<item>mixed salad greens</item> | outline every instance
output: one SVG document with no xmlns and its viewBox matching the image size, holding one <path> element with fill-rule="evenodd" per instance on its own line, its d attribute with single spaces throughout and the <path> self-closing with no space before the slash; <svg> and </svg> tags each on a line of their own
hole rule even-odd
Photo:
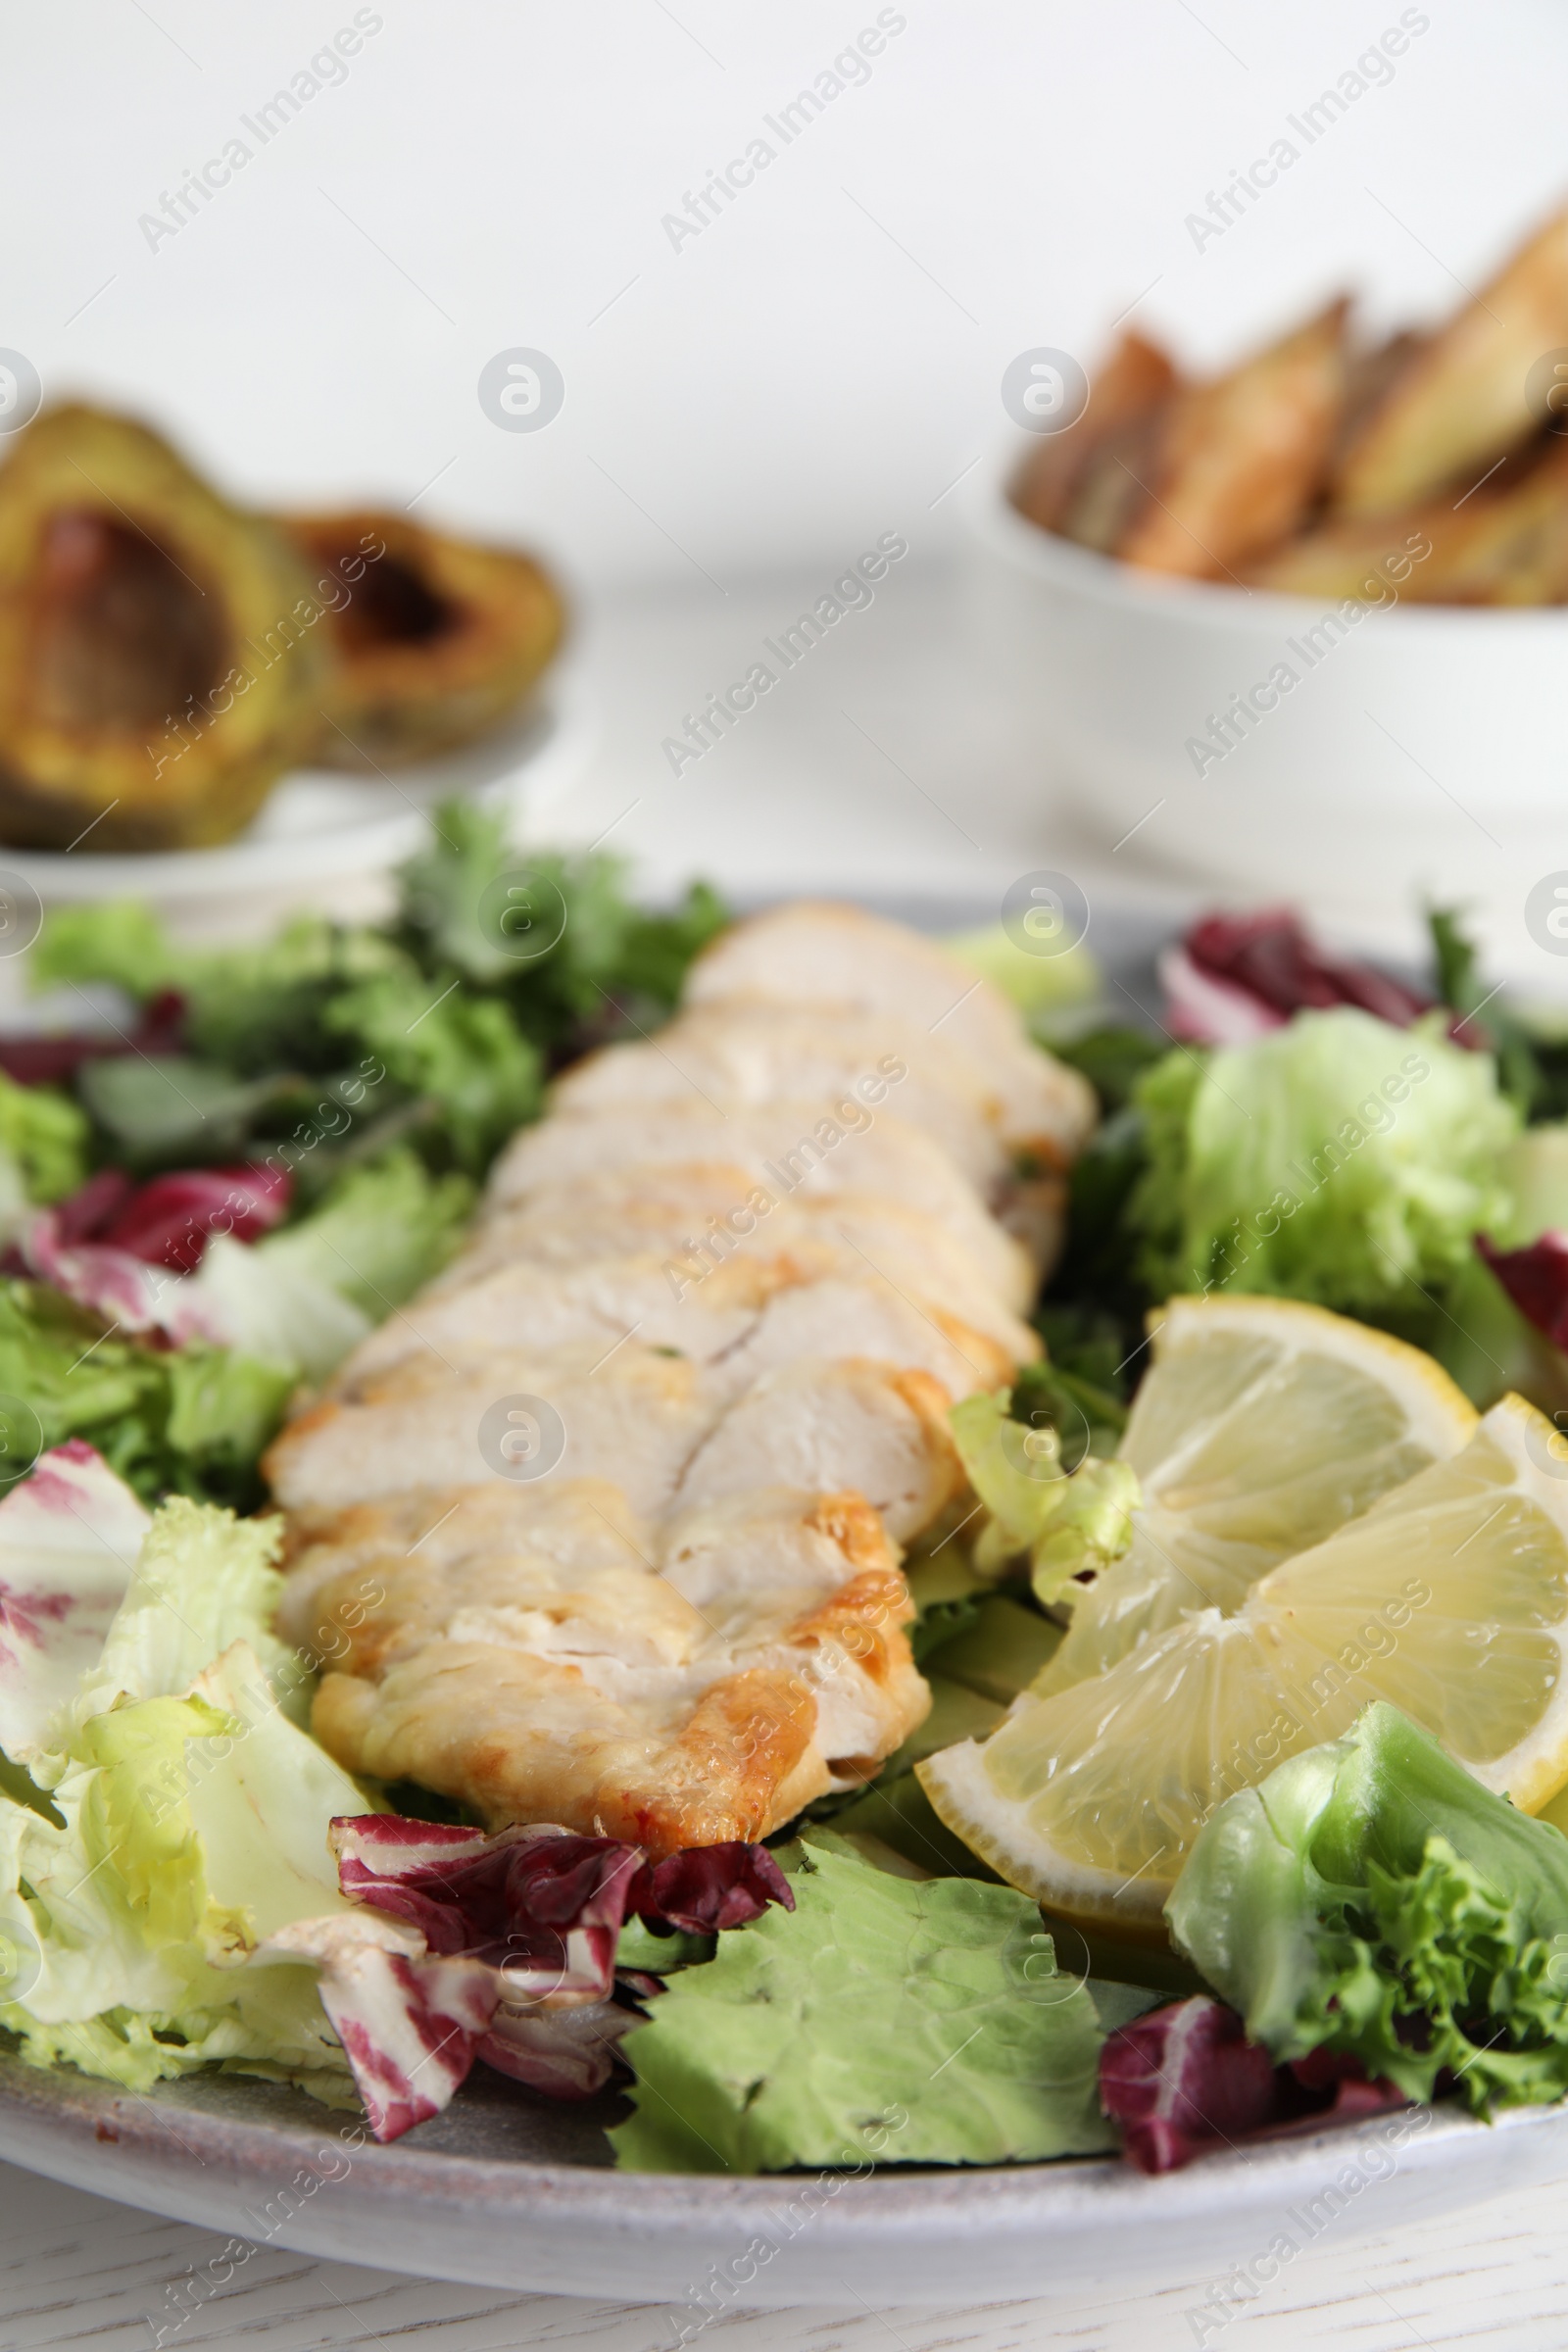
<svg viewBox="0 0 1568 2352">
<path fill-rule="evenodd" d="M 1568 1839 L 1487 1790 L 1387 1703 L 1225 1800 L 1203 1826 L 1168 1905 L 1169 1950 L 1088 1940 L 991 1873 L 931 1809 L 914 1766 L 993 1728 L 1054 1654 L 1075 1582 L 1122 1552 L 1138 1485 L 1116 1454 L 1151 1308 L 1175 1292 L 1257 1292 L 1330 1306 L 1427 1346 L 1482 1406 L 1512 1385 L 1556 1413 L 1568 1393 L 1568 1041 L 1489 998 L 1452 913 L 1433 918 L 1437 994 L 1319 951 L 1288 914 L 1206 920 L 1163 959 L 1164 1016 L 1137 1030 L 1056 1003 L 1036 1009 L 1041 1034 L 1096 1085 L 1104 1124 L 1073 1174 L 1067 1249 L 1038 1313 L 1047 1358 L 952 1414 L 973 1494 L 907 1562 L 933 1713 L 862 1791 L 822 1801 L 771 1844 L 699 1848 L 651 1866 L 635 1846 L 534 1828 L 489 1836 L 437 1798 L 350 1780 L 304 1731 L 312 1676 L 342 1627 L 292 1652 L 270 1630 L 280 1581 L 256 1463 L 296 1386 L 318 1378 L 441 1262 L 501 1142 L 538 1109 L 549 1070 L 594 1042 L 660 1021 L 724 909 L 699 885 L 673 914 L 639 911 L 611 859 L 534 860 L 522 876 L 491 819 L 448 808 L 383 926 L 298 921 L 261 948 L 188 949 L 134 906 L 52 918 L 33 974 L 76 1025 L 0 1042 L 0 1402 L 7 1442 L 0 1522 L 0 2022 L 35 2063 L 71 2062 L 137 2089 L 214 2062 L 363 2106 L 384 2138 L 435 2112 L 476 2063 L 557 2097 L 625 2085 L 615 2161 L 642 2169 L 757 2171 L 876 2162 L 995 2163 L 1112 2150 L 1158 2171 L 1220 2143 L 1455 2088 L 1478 2110 L 1568 2092 Z M 967 945 L 1006 977 L 995 941 Z"/>
<path fill-rule="evenodd" d="M 253 1509 L 265 1498 L 255 1467 L 299 1378 L 318 1380 L 426 1279 L 453 1245 L 495 1152 L 519 1123 L 537 1115 L 550 1069 L 595 1043 L 665 1017 L 691 956 L 725 919 L 719 900 L 700 883 L 673 913 L 638 909 L 612 858 L 535 858 L 523 868 L 494 815 L 462 802 L 437 811 L 430 848 L 408 867 L 389 922 L 349 927 L 303 915 L 262 945 L 215 950 L 179 944 L 138 904 L 58 910 L 33 953 L 31 976 L 48 1012 L 74 1025 L 0 1041 L 0 1414 L 7 1418 L 0 1489 L 43 1446 L 87 1438 L 149 1502 L 169 1491 Z"/>
</svg>

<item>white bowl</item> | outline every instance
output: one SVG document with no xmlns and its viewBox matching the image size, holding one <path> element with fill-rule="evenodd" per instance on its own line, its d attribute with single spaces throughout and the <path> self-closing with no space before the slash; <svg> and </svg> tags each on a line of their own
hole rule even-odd
<svg viewBox="0 0 1568 2352">
<path fill-rule="evenodd" d="M 1137 828 L 1141 857 L 1242 893 L 1289 894 L 1349 908 L 1436 890 L 1514 905 L 1519 883 L 1568 861 L 1568 609 L 1497 611 L 1410 605 L 1328 606 L 1313 599 L 1159 577 L 1082 549 L 1033 526 L 1008 504 L 999 467 L 969 502 L 974 575 L 994 692 L 1009 699 L 1015 728 L 1027 734 L 1029 788 L 1069 806 L 1108 848 Z M 1233 721 L 1228 748 L 1212 722 L 1262 684 L 1250 716 Z"/>
</svg>

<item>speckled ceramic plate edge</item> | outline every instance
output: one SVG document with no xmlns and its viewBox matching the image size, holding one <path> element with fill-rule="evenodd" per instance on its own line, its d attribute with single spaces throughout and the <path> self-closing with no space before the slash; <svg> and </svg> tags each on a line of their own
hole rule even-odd
<svg viewBox="0 0 1568 2352">
<path fill-rule="evenodd" d="M 404 2273 L 488 2286 L 674 2305 L 699 2317 L 754 2305 L 946 2305 L 1052 2294 L 1073 2299 L 1224 2277 L 1315 2246 L 1568 2179 L 1568 2114 L 1523 2109 L 1488 2127 L 1448 2109 L 1398 2111 L 1358 2127 L 1237 2148 L 1156 2180 L 1110 2161 L 946 2171 L 884 2170 L 863 2179 L 831 2174 L 758 2178 L 623 2175 L 595 2162 L 537 2162 L 526 2145 L 548 2122 L 538 2101 L 508 2086 L 448 2112 L 463 2146 L 432 2146 L 417 2134 L 389 2148 L 361 2144 L 353 2122 L 289 2092 L 238 2082 L 166 2086 L 145 2098 L 66 2071 L 45 2072 L 0 2057 L 0 2155 L 77 2187 L 211 2229 L 215 2264 L 230 2236 Z"/>
</svg>

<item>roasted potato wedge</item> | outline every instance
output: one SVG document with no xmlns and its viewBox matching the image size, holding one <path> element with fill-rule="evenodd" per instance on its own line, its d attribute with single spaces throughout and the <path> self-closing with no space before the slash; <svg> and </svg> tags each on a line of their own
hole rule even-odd
<svg viewBox="0 0 1568 2352">
<path fill-rule="evenodd" d="M 1152 414 L 1176 387 L 1176 371 L 1165 352 L 1134 330 L 1128 330 L 1091 380 L 1090 405 L 1074 425 L 1054 435 L 1042 436 L 1018 470 L 1010 496 L 1018 511 L 1038 525 L 1080 540 L 1084 535 L 1070 520 L 1092 467 L 1121 438 Z"/>
<path fill-rule="evenodd" d="M 64 850 L 90 839 L 90 852 L 166 850 L 223 842 L 250 820 L 281 770 L 297 761 L 315 724 L 325 656 L 306 572 L 290 543 L 268 523 L 221 501 L 154 431 L 122 416 L 74 404 L 49 411 L 24 429 L 0 472 L 0 838 L 17 845 Z"/>
<path fill-rule="evenodd" d="M 1372 408 L 1339 463 L 1331 502 L 1344 514 L 1363 514 L 1408 507 L 1450 483 L 1461 491 L 1500 457 L 1529 438 L 1544 421 L 1527 401 L 1527 379 L 1534 363 L 1554 349 L 1568 346 L 1568 218 L 1565 211 L 1537 231 L 1479 295 L 1420 349 Z"/>
<path fill-rule="evenodd" d="M 564 627 L 563 600 L 543 567 L 522 553 L 482 546 L 422 528 L 397 514 L 360 511 L 286 518 L 285 527 L 310 564 L 342 581 L 347 592 L 323 623 L 332 667 L 312 758 L 319 764 L 362 771 L 403 763 L 468 743 L 491 729 L 521 704 L 555 655 Z"/>
<path fill-rule="evenodd" d="M 1164 416 L 1144 499 L 1114 551 L 1141 567 L 1199 578 L 1235 577 L 1238 564 L 1288 535 L 1306 513 L 1326 470 L 1345 396 L 1347 301 L 1340 300 L 1309 322 L 1218 379 L 1179 392 Z"/>
<path fill-rule="evenodd" d="M 1443 499 L 1396 514 L 1334 518 L 1249 570 L 1251 583 L 1321 599 L 1497 606 L 1539 606 L 1568 601 L 1568 443 L 1563 443 L 1521 481 L 1497 491 L 1481 490 L 1456 505 Z"/>
</svg>

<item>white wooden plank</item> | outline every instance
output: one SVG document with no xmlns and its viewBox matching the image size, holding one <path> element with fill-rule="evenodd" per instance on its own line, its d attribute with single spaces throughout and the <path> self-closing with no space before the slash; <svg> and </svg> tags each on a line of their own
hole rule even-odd
<svg viewBox="0 0 1568 2352">
<path fill-rule="evenodd" d="M 672 2352 L 680 2337 L 708 2352 L 1185 2352 L 1201 2343 L 1229 2352 L 1300 2352 L 1338 2343 L 1361 2352 L 1409 2352 L 1463 2344 L 1482 2352 L 1559 2352 L 1568 2336 L 1568 2229 L 1559 2191 L 1549 2189 L 1390 2235 L 1328 2243 L 1300 2257 L 1227 2318 L 1209 2279 L 1177 2280 L 1153 2293 L 1120 2294 L 1110 2279 L 1103 2302 L 1060 2304 L 1045 2299 L 954 2312 L 873 2312 L 846 2291 L 841 2309 L 729 2314 L 706 2321 L 699 2310 L 599 2303 L 456 2286 L 260 2247 L 225 2279 L 210 2272 L 225 2241 L 0 2165 L 0 2342 L 7 2352 L 47 2352 L 89 2344 L 95 2352 L 206 2352 L 210 2346 L 255 2346 L 269 2352 L 336 2352 L 339 2347 L 418 2343 L 422 2352 L 492 2352 L 525 2344 L 545 2352 Z"/>
</svg>

